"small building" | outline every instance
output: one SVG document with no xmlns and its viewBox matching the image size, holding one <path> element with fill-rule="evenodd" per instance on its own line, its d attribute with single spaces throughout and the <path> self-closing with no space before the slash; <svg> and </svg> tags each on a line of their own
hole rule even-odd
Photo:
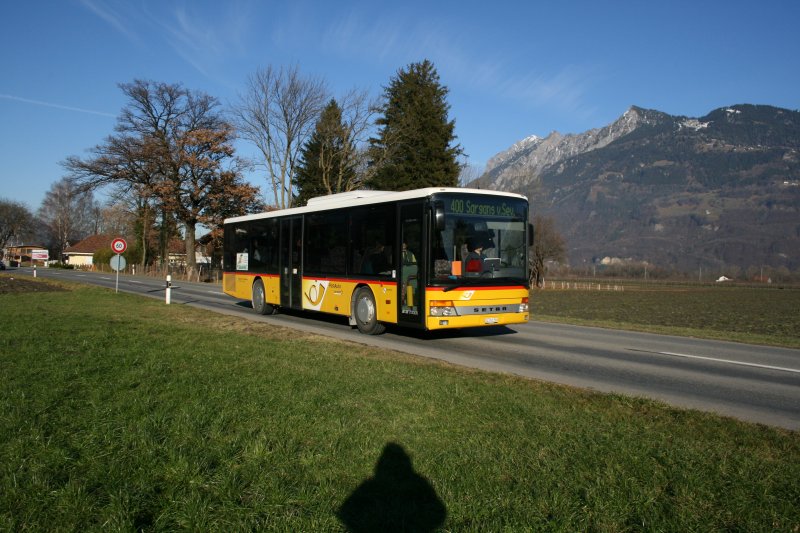
<svg viewBox="0 0 800 533">
<path fill-rule="evenodd" d="M 175 238 L 169 241 L 167 253 L 167 262 L 172 267 L 186 267 L 186 246 L 184 240 Z M 198 265 L 209 264 L 211 259 L 207 253 L 203 236 L 195 240 L 195 261 Z"/>
<path fill-rule="evenodd" d="M 172 267 L 180 267 L 185 266 L 186 262 L 185 241 L 177 238 L 173 238 L 168 242 L 166 251 L 167 255 L 166 261 L 162 261 L 160 262 L 165 263 Z"/>
<path fill-rule="evenodd" d="M 111 249 L 111 244 L 115 237 L 110 235 L 101 235 L 91 236 L 66 249 L 63 255 L 66 257 L 65 262 L 78 268 L 91 268 L 93 265 L 93 256 L 95 252 L 104 249 Z"/>
<path fill-rule="evenodd" d="M 46 249 L 42 244 L 21 244 L 19 245 L 6 247 L 6 256 L 8 260 L 21 264 L 26 262 L 30 262 L 34 251 L 39 250 Z"/>
</svg>

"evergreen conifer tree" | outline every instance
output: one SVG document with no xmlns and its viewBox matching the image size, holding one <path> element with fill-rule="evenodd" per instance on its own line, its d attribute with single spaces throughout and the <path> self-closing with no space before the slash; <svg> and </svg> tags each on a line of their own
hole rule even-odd
<svg viewBox="0 0 800 533">
<path fill-rule="evenodd" d="M 299 192 L 294 203 L 304 206 L 310 198 L 353 190 L 358 185 L 353 156 L 355 149 L 347 133 L 347 127 L 343 124 L 342 111 L 336 100 L 332 99 L 323 111 L 310 138 L 301 149 L 300 161 L 295 173 L 294 184 Z"/>
<path fill-rule="evenodd" d="M 448 89 L 440 83 L 438 74 L 429 59 L 419 63 L 412 63 L 405 70 L 401 69 L 384 90 L 383 115 L 376 122 L 380 129 L 378 138 L 370 139 L 370 161 L 373 171 L 367 182 L 372 189 L 397 191 L 436 186 L 457 186 L 460 167 L 456 159 L 463 153 L 460 145 L 455 144 L 454 121 L 448 119 L 449 105 L 446 100 Z"/>
</svg>

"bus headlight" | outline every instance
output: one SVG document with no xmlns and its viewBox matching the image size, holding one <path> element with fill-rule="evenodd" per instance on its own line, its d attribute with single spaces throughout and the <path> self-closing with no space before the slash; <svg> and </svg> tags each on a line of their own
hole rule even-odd
<svg viewBox="0 0 800 533">
<path fill-rule="evenodd" d="M 430 301 L 430 316 L 436 317 L 449 316 L 458 316 L 454 305 L 452 301 Z"/>
<path fill-rule="evenodd" d="M 519 312 L 521 313 L 530 311 L 529 310 L 529 298 L 525 297 L 526 298 L 522 298 L 522 302 L 519 307 Z"/>
</svg>

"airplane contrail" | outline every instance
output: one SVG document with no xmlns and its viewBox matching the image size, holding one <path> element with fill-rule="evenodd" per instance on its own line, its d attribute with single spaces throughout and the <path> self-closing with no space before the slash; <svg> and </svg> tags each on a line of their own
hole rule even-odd
<svg viewBox="0 0 800 533">
<path fill-rule="evenodd" d="M 36 100 L 19 97 L 7 94 L 0 93 L 0 98 L 10 100 L 31 104 L 55 108 L 70 111 L 85 113 L 114 118 L 116 115 L 109 113 L 68 106 L 52 103 Z"/>
</svg>

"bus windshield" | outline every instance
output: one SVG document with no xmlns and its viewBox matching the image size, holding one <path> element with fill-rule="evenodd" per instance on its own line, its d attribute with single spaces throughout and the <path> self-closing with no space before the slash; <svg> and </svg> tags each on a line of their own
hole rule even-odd
<svg viewBox="0 0 800 533">
<path fill-rule="evenodd" d="M 526 236 L 527 206 L 526 201 L 494 196 L 456 196 L 442 195 L 436 198 L 444 204 L 444 230 L 432 229 L 430 262 L 431 284 L 454 287 L 473 284 L 496 285 L 508 283 L 527 284 Z"/>
</svg>

